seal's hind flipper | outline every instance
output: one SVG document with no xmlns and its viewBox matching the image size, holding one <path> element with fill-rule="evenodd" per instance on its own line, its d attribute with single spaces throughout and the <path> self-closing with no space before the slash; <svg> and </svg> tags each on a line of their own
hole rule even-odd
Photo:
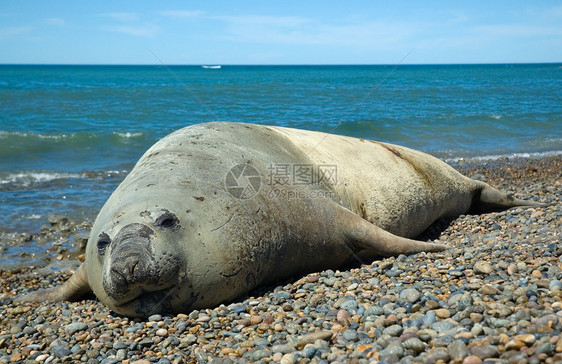
<svg viewBox="0 0 562 364">
<path fill-rule="evenodd" d="M 402 254 L 408 255 L 423 252 L 439 252 L 448 248 L 444 245 L 424 242 L 401 237 L 393 234 L 369 222 L 358 215 L 342 207 L 338 222 L 345 233 L 346 245 L 356 254 L 360 256 L 373 257 L 394 256 Z"/>
<path fill-rule="evenodd" d="M 15 299 L 16 302 L 48 302 L 70 300 L 76 300 L 91 291 L 87 278 L 86 263 L 82 263 L 73 275 L 62 285 L 57 287 L 35 291 L 22 296 Z"/>
<path fill-rule="evenodd" d="M 473 181 L 478 184 L 477 192 L 473 199 L 471 209 L 477 211 L 485 211 L 502 210 L 510 208 L 522 206 L 523 207 L 544 207 L 549 205 L 529 200 L 524 200 L 513 197 L 502 191 L 496 189 L 484 182 L 478 181 Z"/>
</svg>

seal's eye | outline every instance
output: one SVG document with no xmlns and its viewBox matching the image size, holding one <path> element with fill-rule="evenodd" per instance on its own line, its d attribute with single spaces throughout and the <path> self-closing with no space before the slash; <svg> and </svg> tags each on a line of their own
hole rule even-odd
<svg viewBox="0 0 562 364">
<path fill-rule="evenodd" d="M 103 256 L 106 252 L 106 248 L 110 245 L 111 241 L 110 237 L 105 233 L 101 233 L 98 238 L 97 246 L 98 252 L 99 255 Z"/>
<path fill-rule="evenodd" d="M 157 226 L 162 228 L 169 229 L 177 228 L 179 221 L 175 214 L 174 214 L 170 212 L 166 212 L 158 218 L 155 223 Z"/>
</svg>

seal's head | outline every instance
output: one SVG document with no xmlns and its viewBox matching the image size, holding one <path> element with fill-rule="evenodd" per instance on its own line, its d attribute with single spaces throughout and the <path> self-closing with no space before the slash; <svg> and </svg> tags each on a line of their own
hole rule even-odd
<svg viewBox="0 0 562 364">
<path fill-rule="evenodd" d="M 160 207 L 141 210 L 126 206 L 115 213 L 109 221 L 96 221 L 88 245 L 86 258 L 89 283 L 98 298 L 116 312 L 129 316 L 146 316 L 158 312 L 172 312 L 178 304 L 187 305 L 196 297 L 183 297 L 182 293 L 186 293 L 185 289 L 181 290 L 177 287 L 189 285 L 186 279 L 186 264 L 179 242 L 185 239 L 180 219 L 176 213 Z"/>
</svg>

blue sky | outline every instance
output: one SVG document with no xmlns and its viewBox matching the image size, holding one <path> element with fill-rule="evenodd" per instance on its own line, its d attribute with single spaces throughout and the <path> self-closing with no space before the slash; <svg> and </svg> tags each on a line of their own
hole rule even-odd
<svg viewBox="0 0 562 364">
<path fill-rule="evenodd" d="M 0 4 L 0 63 L 51 64 L 201 64 L 396 64 L 411 51 L 404 63 L 414 64 L 437 63 L 479 63 L 562 62 L 562 2 L 558 1 L 375 1 L 309 1 L 305 0 L 271 1 L 95 1 L 63 0 L 44 1 L 2 0 Z"/>
</svg>

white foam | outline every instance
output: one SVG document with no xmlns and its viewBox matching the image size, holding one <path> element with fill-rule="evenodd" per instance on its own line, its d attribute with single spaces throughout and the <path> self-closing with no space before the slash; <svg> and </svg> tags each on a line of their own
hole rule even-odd
<svg viewBox="0 0 562 364">
<path fill-rule="evenodd" d="M 29 185 L 33 183 L 43 183 L 51 181 L 60 179 L 79 178 L 83 178 L 87 177 L 83 174 L 75 173 L 48 172 L 47 172 L 21 172 L 9 174 L 5 177 L 0 180 L 0 184 L 17 183 L 25 186 Z"/>
<path fill-rule="evenodd" d="M 462 157 L 450 158 L 444 159 L 445 162 L 450 163 L 454 163 L 464 161 L 482 162 L 489 161 L 495 161 L 500 159 L 509 158 L 513 159 L 514 158 L 530 159 L 531 158 L 542 158 L 546 157 L 562 155 L 562 150 L 557 151 L 537 152 L 503 154 L 493 155 Z"/>
<path fill-rule="evenodd" d="M 3 139 L 7 139 L 11 137 L 22 137 L 20 138 L 35 137 L 41 139 L 53 139 L 55 140 L 67 138 L 71 135 L 63 134 L 45 134 L 26 132 L 8 131 L 4 130 L 0 130 L 0 138 Z"/>
<path fill-rule="evenodd" d="M 143 133 L 141 132 L 114 132 L 113 134 L 117 135 L 124 138 L 130 138 L 139 137 L 143 135 Z"/>
</svg>

